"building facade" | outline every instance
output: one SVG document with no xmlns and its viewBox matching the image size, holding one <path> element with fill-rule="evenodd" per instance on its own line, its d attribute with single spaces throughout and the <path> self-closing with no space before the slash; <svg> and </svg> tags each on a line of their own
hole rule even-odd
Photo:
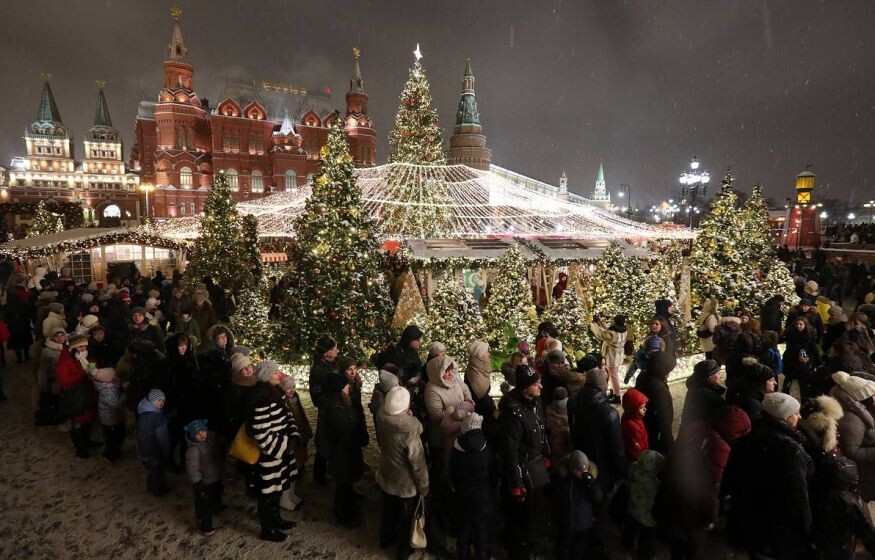
<svg viewBox="0 0 875 560">
<path fill-rule="evenodd" d="M 93 125 L 84 140 L 84 157 L 80 160 L 76 159 L 73 133 L 64 125 L 49 82 L 45 81 L 37 117 L 24 131 L 25 155 L 13 158 L 9 170 L 8 188 L 3 197 L 3 202 L 28 203 L 50 200 L 79 203 L 82 207 L 86 223 L 99 222 L 115 226 L 136 223 L 140 217 L 139 177 L 126 169 L 123 158 L 123 146 L 118 130 L 113 127 L 103 89 L 104 83 L 98 82 L 97 106 Z"/>
<path fill-rule="evenodd" d="M 140 102 L 135 128 L 135 143 L 131 151 L 130 166 L 140 174 L 144 190 L 151 194 L 149 213 L 156 217 L 192 216 L 201 213 L 215 173 L 223 171 L 228 178 L 234 199 L 239 202 L 256 199 L 272 193 L 305 185 L 319 169 L 319 151 L 326 141 L 332 120 L 340 114 L 349 138 L 350 152 L 357 166 L 376 165 L 376 137 L 367 106 L 368 99 L 359 67 L 359 50 L 354 49 L 354 73 L 346 99 L 346 115 L 336 112 L 329 93 L 314 92 L 288 84 L 264 81 L 226 83 L 215 106 L 197 94 L 194 85 L 194 67 L 189 63 L 180 23 L 181 11 L 176 10 L 167 59 L 164 63 L 164 83 L 156 101 Z"/>
</svg>

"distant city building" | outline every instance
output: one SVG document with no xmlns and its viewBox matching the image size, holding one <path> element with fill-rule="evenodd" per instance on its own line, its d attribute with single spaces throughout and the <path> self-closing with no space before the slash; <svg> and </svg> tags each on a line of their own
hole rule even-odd
<svg viewBox="0 0 875 560">
<path fill-rule="evenodd" d="M 483 134 L 476 103 L 474 84 L 475 79 L 472 71 L 470 58 L 468 59 L 463 77 L 463 87 L 456 118 L 456 122 L 450 140 L 450 147 L 447 153 L 447 161 L 451 164 L 463 164 L 476 169 L 489 170 L 491 161 L 491 150 L 486 147 L 486 138 Z"/>
<path fill-rule="evenodd" d="M 97 104 L 94 122 L 84 141 L 84 158 L 80 161 L 75 158 L 73 133 L 64 125 L 48 79 L 46 79 L 36 119 L 24 131 L 26 155 L 13 158 L 9 170 L 8 193 L 3 200 L 26 203 L 52 199 L 65 202 L 77 202 L 82 205 L 86 222 L 101 221 L 115 225 L 136 222 L 140 216 L 139 177 L 135 174 L 128 172 L 123 161 L 123 147 L 118 131 L 113 127 L 103 89 L 104 82 L 98 82 Z"/>
<path fill-rule="evenodd" d="M 215 108 L 195 92 L 193 78 L 194 68 L 188 61 L 180 24 L 181 11 L 177 9 L 167 58 L 164 63 L 164 83 L 156 102 L 141 101 L 135 127 L 135 142 L 130 155 L 130 166 L 140 174 L 142 182 L 153 188 L 150 209 L 151 215 L 164 217 L 196 215 L 202 211 L 215 172 L 224 171 L 228 177 L 234 200 L 241 201 L 256 199 L 271 193 L 305 185 L 319 169 L 319 150 L 325 144 L 335 112 L 329 93 L 312 92 L 305 88 L 282 83 L 263 81 L 227 83 Z M 376 165 L 376 137 L 369 114 L 359 64 L 359 50 L 354 49 L 354 73 L 346 99 L 345 128 L 349 136 L 350 152 L 357 166 Z"/>
<path fill-rule="evenodd" d="M 816 183 L 816 175 L 807 168 L 797 175 L 795 182 L 796 197 L 794 202 L 788 205 L 780 242 L 792 248 L 807 247 L 819 247 L 821 226 L 820 221 L 821 205 L 817 203 L 814 194 Z"/>
</svg>

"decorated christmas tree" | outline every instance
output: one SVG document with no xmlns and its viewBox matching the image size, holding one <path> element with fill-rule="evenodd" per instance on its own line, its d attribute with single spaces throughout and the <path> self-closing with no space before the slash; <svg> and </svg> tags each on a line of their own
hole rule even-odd
<svg viewBox="0 0 875 560">
<path fill-rule="evenodd" d="M 589 335 L 589 325 L 590 319 L 585 312 L 581 301 L 574 286 L 569 286 L 559 298 L 553 300 L 547 307 L 541 317 L 542 321 L 553 322 L 560 334 L 560 339 L 566 352 L 578 358 L 584 353 L 593 350 L 592 340 Z"/>
<path fill-rule="evenodd" d="M 307 200 L 303 214 L 296 221 L 296 239 L 289 245 L 288 254 L 291 267 L 283 321 L 281 353 L 290 361 L 298 361 L 305 357 L 318 337 L 324 334 L 334 336 L 342 354 L 364 359 L 390 338 L 389 324 L 393 310 L 382 268 L 381 244 L 376 234 L 374 223 L 362 208 L 361 193 L 355 181 L 353 161 L 349 153 L 342 119 L 335 115 L 326 143 L 320 151 L 320 171 L 313 183 L 313 192 Z"/>
<path fill-rule="evenodd" d="M 483 320 L 478 303 L 474 300 L 473 295 L 467 292 L 457 275 L 447 271 L 437 282 L 428 312 L 428 333 L 431 340 L 444 343 L 449 354 L 464 361 L 467 356 L 467 350 L 468 344 L 482 337 L 485 329 Z"/>
<path fill-rule="evenodd" d="M 64 230 L 63 222 L 60 214 L 54 211 L 44 199 L 37 203 L 37 208 L 27 232 L 27 236 L 31 237 L 56 233 Z"/>
<path fill-rule="evenodd" d="M 487 303 L 483 313 L 486 338 L 494 351 L 505 351 L 512 350 L 513 342 L 518 339 L 533 340 L 533 330 L 536 317 L 530 285 L 527 276 L 527 268 L 518 244 L 514 243 L 498 261 L 490 274 L 491 286 Z"/>
<path fill-rule="evenodd" d="M 417 44 L 417 58 L 402 92 L 400 104 L 394 127 L 389 137 L 391 152 L 388 159 L 389 163 L 412 164 L 391 167 L 386 179 L 385 198 L 382 211 L 382 228 L 386 235 L 413 238 L 425 238 L 445 235 L 452 227 L 452 203 L 445 182 L 428 177 L 416 166 L 444 165 L 446 161 L 437 112 L 433 107 L 429 84 L 420 60 L 421 55 Z"/>
<path fill-rule="evenodd" d="M 247 271 L 241 258 L 242 252 L 242 240 L 240 220 L 236 207 L 231 197 L 228 180 L 224 172 L 217 172 L 204 206 L 204 215 L 200 225 L 200 233 L 191 252 L 191 260 L 185 274 L 191 289 L 206 277 L 212 277 L 217 284 L 222 285 L 238 284 L 243 273 L 244 277 Z"/>
<path fill-rule="evenodd" d="M 437 112 L 432 106 L 432 98 L 429 85 L 421 60 L 421 54 L 417 45 L 415 65 L 411 70 L 401 95 L 401 101 L 393 129 L 389 137 L 389 143 L 392 149 L 388 159 L 388 163 L 404 163 L 420 165 L 442 165 L 447 163 L 443 148 L 442 134 Z"/>
<path fill-rule="evenodd" d="M 740 252 L 747 255 L 751 266 L 764 272 L 768 270 L 776 256 L 775 245 L 771 233 L 769 222 L 769 211 L 763 195 L 763 188 L 757 183 L 753 188 L 751 196 L 745 201 L 741 211 L 740 226 L 746 234 L 742 238 L 743 244 L 740 248 Z"/>
<path fill-rule="evenodd" d="M 708 213 L 701 222 L 699 235 L 693 243 L 690 261 L 692 289 L 700 304 L 706 298 L 716 298 L 720 305 L 735 305 L 750 302 L 759 289 L 755 273 L 759 260 L 749 254 L 746 237 L 752 233 L 743 225 L 742 214 L 738 207 L 738 194 L 732 189 L 733 175 L 729 171 L 722 181 L 721 189 L 712 203 Z"/>
<path fill-rule="evenodd" d="M 798 304 L 799 298 L 796 294 L 794 281 L 790 272 L 786 265 L 778 259 L 774 258 L 763 280 L 760 291 L 760 307 L 769 298 L 775 295 L 780 295 L 784 296 L 786 303 L 792 306 Z"/>
<path fill-rule="evenodd" d="M 623 248 L 614 241 L 605 250 L 591 274 L 588 306 L 593 310 L 593 314 L 600 314 L 609 321 L 616 315 L 622 314 L 627 316 L 627 325 L 638 334 L 644 333 L 655 310 L 653 298 L 658 291 L 659 283 L 652 283 L 651 278 L 645 270 L 641 258 L 624 256 Z"/>
<path fill-rule="evenodd" d="M 251 273 L 254 283 L 260 284 L 263 274 L 263 265 L 261 261 L 261 254 L 259 250 L 258 227 L 258 219 L 252 215 L 247 214 L 242 216 L 241 221 L 241 239 L 243 260 L 245 268 Z"/>
<path fill-rule="evenodd" d="M 258 356 L 264 356 L 273 350 L 273 335 L 275 331 L 268 319 L 269 304 L 260 284 L 249 283 L 241 289 L 237 299 L 238 305 L 236 312 L 231 318 L 232 328 L 238 343 L 248 347 Z"/>
</svg>

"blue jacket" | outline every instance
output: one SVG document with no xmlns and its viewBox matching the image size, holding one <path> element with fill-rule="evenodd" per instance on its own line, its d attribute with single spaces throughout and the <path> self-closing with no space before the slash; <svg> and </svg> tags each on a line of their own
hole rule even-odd
<svg viewBox="0 0 875 560">
<path fill-rule="evenodd" d="M 603 493 L 600 482 L 587 473 L 580 479 L 572 475 L 557 477 L 554 481 L 553 495 L 554 519 L 560 531 L 583 531 L 591 529 L 594 524 L 594 505 L 602 501 Z"/>
<path fill-rule="evenodd" d="M 138 414 L 137 429 L 137 442 L 140 455 L 143 459 L 156 459 L 163 460 L 168 457 L 170 448 L 170 440 L 167 420 L 162 411 L 144 397 L 139 403 L 137 409 Z"/>
</svg>

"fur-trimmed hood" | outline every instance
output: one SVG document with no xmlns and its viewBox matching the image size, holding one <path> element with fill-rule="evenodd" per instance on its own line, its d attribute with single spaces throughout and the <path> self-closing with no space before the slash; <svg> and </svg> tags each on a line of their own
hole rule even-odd
<svg viewBox="0 0 875 560">
<path fill-rule="evenodd" d="M 826 453 L 830 453 L 838 446 L 838 422 L 845 414 L 839 401 L 832 397 L 824 395 L 806 401 L 802 411 L 803 417 L 799 422 L 799 427 L 809 441 L 812 446 Z"/>
</svg>

